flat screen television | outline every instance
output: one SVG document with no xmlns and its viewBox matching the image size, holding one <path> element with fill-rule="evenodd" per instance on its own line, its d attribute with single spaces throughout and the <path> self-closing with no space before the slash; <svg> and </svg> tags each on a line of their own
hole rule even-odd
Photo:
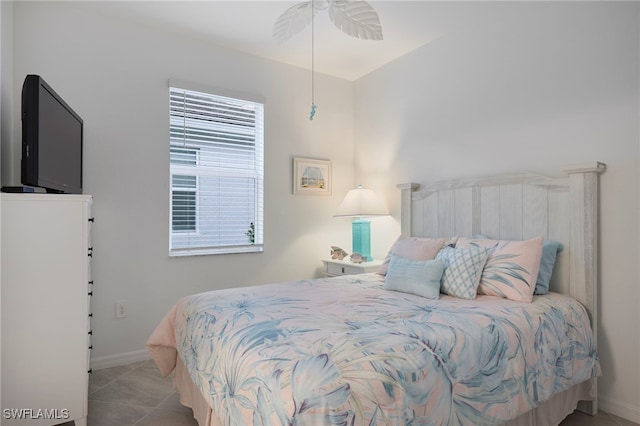
<svg viewBox="0 0 640 426">
<path fill-rule="evenodd" d="M 82 194 L 83 150 L 83 120 L 39 75 L 27 75 L 22 88 L 22 141 L 21 184 L 30 186 L 44 188 L 49 192 L 77 194 Z"/>
</svg>

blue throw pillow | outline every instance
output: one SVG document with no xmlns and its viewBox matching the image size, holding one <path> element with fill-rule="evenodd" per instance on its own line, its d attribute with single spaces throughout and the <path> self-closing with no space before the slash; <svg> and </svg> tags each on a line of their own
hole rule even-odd
<svg viewBox="0 0 640 426">
<path fill-rule="evenodd" d="M 438 260 L 431 260 L 417 261 L 395 255 L 392 255 L 390 261 L 383 288 L 390 290 L 398 291 L 418 295 L 426 298 L 435 299 L 439 299 L 440 283 L 444 269 L 444 264 Z"/>
<path fill-rule="evenodd" d="M 561 243 L 551 240 L 543 240 L 542 254 L 539 271 L 534 292 L 537 295 L 547 294 L 549 291 L 549 285 L 557 255 L 563 248 Z"/>
</svg>

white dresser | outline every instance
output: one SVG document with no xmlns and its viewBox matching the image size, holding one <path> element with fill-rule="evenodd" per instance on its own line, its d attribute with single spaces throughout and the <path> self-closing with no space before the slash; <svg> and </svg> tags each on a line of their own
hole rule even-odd
<svg viewBox="0 0 640 426">
<path fill-rule="evenodd" d="M 1 325 L 2 347 L 1 364 L 2 425 L 54 425 L 73 420 L 77 426 L 85 426 L 88 412 L 88 381 L 91 338 L 90 317 L 90 302 L 92 287 L 90 272 L 92 252 L 91 239 L 91 197 L 86 195 L 28 194 L 1 194 Z"/>
</svg>

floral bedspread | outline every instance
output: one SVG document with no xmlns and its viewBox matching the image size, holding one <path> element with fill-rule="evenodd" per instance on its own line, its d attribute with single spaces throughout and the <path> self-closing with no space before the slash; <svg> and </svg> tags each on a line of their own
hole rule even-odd
<svg viewBox="0 0 640 426">
<path fill-rule="evenodd" d="M 541 404 L 552 395 L 599 374 L 597 355 L 586 311 L 576 300 L 554 293 L 537 297 L 529 304 L 482 295 L 472 302 L 443 295 L 438 301 L 382 289 L 382 276 L 367 274 L 213 291 L 180 299 L 146 344 L 162 371 L 168 374 L 175 364 L 176 348 L 193 380 L 223 425 L 489 425 L 502 423 Z"/>
</svg>

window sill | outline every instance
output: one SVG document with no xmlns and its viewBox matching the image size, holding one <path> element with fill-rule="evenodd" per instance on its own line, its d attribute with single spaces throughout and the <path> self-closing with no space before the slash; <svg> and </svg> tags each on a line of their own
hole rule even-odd
<svg viewBox="0 0 640 426">
<path fill-rule="evenodd" d="M 263 245 L 259 244 L 253 245 L 212 248 L 190 249 L 181 249 L 171 250 L 169 253 L 169 257 L 175 257 L 196 256 L 205 255 L 228 254 L 255 253 L 264 251 Z"/>
</svg>

